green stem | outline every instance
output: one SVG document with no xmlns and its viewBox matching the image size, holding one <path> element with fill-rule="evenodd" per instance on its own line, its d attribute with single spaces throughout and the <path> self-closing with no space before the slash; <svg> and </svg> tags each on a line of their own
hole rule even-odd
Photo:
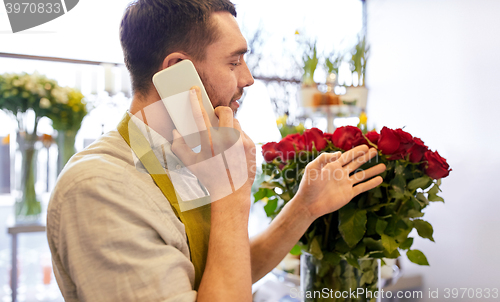
<svg viewBox="0 0 500 302">
<path fill-rule="evenodd" d="M 330 228 L 332 218 L 333 214 L 334 213 L 330 213 L 328 216 L 328 218 L 326 222 L 325 220 L 326 229 L 325 238 L 324 236 L 323 243 L 323 248 L 326 248 L 326 245 L 328 240 Z"/>
<path fill-rule="evenodd" d="M 59 150 L 62 154 L 61 170 L 64 167 L 69 160 L 75 153 L 75 146 L 74 148 L 75 142 L 76 132 L 72 130 L 68 130 L 66 131 L 60 131 L 59 135 L 61 135 L 62 142 L 58 142 L 62 145 L 59 146 Z"/>
<path fill-rule="evenodd" d="M 37 199 L 35 188 L 35 184 L 36 178 L 35 174 L 36 154 L 35 144 L 37 140 L 37 136 L 36 134 L 38 123 L 38 118 L 36 118 L 34 128 L 32 133 L 24 132 L 24 138 L 21 134 L 21 127 L 17 138 L 22 157 L 21 183 L 20 187 L 22 195 L 22 200 L 19 200 L 16 204 L 16 216 L 18 221 L 21 219 L 25 219 L 29 221 L 35 220 L 41 212 L 41 207 L 40 203 Z"/>
<path fill-rule="evenodd" d="M 366 208 L 365 208 L 362 210 L 370 211 L 378 207 L 379 208 L 381 208 L 385 206 L 390 205 L 390 202 L 383 204 L 379 204 Z"/>
</svg>

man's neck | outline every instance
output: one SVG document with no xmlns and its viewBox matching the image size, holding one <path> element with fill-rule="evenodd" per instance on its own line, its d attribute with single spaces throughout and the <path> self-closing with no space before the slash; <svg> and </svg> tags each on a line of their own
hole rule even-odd
<svg viewBox="0 0 500 302">
<path fill-rule="evenodd" d="M 173 138 L 172 132 L 175 128 L 170 116 L 167 111 L 157 92 L 153 91 L 146 96 L 139 94 L 134 94 L 129 111 L 130 113 L 134 115 L 167 140 L 171 142 Z"/>
</svg>

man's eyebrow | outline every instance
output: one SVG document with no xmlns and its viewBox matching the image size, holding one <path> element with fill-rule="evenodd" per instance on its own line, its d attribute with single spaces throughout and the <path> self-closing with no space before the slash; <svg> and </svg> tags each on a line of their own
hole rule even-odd
<svg viewBox="0 0 500 302">
<path fill-rule="evenodd" d="M 242 55 L 247 53 L 248 51 L 249 53 L 249 49 L 246 47 L 244 48 L 242 48 L 232 52 L 229 56 L 230 57 Z"/>
</svg>

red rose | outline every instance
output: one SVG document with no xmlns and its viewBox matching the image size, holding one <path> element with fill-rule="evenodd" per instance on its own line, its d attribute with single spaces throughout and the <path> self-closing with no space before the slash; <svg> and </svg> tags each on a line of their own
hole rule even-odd
<svg viewBox="0 0 500 302">
<path fill-rule="evenodd" d="M 294 158 L 296 152 L 294 143 L 292 141 L 283 139 L 283 140 L 278 143 L 276 147 L 276 148 L 280 155 L 283 161 L 287 161 L 290 159 Z"/>
<path fill-rule="evenodd" d="M 386 155 L 393 155 L 389 158 L 392 160 L 404 158 L 408 150 L 414 145 L 413 137 L 408 133 L 399 128 L 395 130 L 390 129 L 386 127 L 382 127 L 378 141 L 378 148 Z"/>
<path fill-rule="evenodd" d="M 282 141 L 289 141 L 293 143 L 296 147 L 298 152 L 299 151 L 305 150 L 305 143 L 304 138 L 301 134 L 297 133 L 293 134 L 291 134 L 282 139 Z"/>
<path fill-rule="evenodd" d="M 424 155 L 424 157 L 427 162 L 425 166 L 425 173 L 430 177 L 434 179 L 438 179 L 443 178 L 449 175 L 449 172 L 453 170 L 448 168 L 449 166 L 445 159 L 439 155 L 438 151 L 433 152 L 429 150 Z"/>
<path fill-rule="evenodd" d="M 303 134 L 306 150 L 311 151 L 313 150 L 313 144 L 317 151 L 321 151 L 322 150 L 327 146 L 327 142 L 323 136 L 323 132 L 317 128 L 313 128 L 311 129 L 307 129 Z"/>
<path fill-rule="evenodd" d="M 363 136 L 362 132 L 359 128 L 352 126 L 343 126 L 345 127 L 340 127 L 336 129 L 332 136 L 332 143 L 337 147 L 343 150 L 349 150 L 357 146 L 365 143 L 366 141 Z"/>
<path fill-rule="evenodd" d="M 422 140 L 416 137 L 414 137 L 414 145 L 408 150 L 409 156 L 409 160 L 414 163 L 416 163 L 422 161 L 424 154 L 428 151 L 428 147 L 424 144 Z"/>
<path fill-rule="evenodd" d="M 262 146 L 262 153 L 266 162 L 271 162 L 277 157 L 281 154 L 279 152 L 276 148 L 278 144 L 279 143 L 273 142 L 269 142 L 271 143 L 266 143 L 266 144 Z"/>
<path fill-rule="evenodd" d="M 373 142 L 371 143 L 377 144 L 380 136 L 375 130 L 371 131 L 366 134 L 366 136 L 370 142 Z"/>
</svg>

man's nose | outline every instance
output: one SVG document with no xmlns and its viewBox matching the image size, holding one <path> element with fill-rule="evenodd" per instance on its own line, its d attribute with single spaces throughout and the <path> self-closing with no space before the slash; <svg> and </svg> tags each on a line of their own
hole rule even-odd
<svg viewBox="0 0 500 302">
<path fill-rule="evenodd" d="M 246 64 L 246 62 L 243 62 L 243 68 L 239 69 L 241 70 L 241 72 L 239 76 L 239 81 L 238 86 L 244 88 L 242 87 L 246 87 L 250 86 L 254 83 L 254 79 L 251 73 Z"/>
</svg>

